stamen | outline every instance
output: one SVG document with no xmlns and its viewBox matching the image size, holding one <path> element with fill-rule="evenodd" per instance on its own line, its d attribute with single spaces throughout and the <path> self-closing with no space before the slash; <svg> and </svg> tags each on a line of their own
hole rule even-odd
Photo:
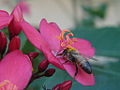
<svg viewBox="0 0 120 90">
<path fill-rule="evenodd" d="M 0 82 L 0 89 L 3 89 L 1 88 L 6 87 L 8 89 L 6 90 L 17 90 L 17 86 L 12 83 L 8 80 L 3 80 L 5 81 Z M 12 88 L 13 88 L 14 89 L 12 89 Z"/>
<path fill-rule="evenodd" d="M 69 33 L 68 36 L 74 36 L 73 33 Z"/>
<path fill-rule="evenodd" d="M 61 40 L 64 40 L 64 36 L 65 32 L 70 32 L 70 30 L 65 30 L 65 28 L 62 32 L 61 36 L 60 34 Z"/>
<path fill-rule="evenodd" d="M 72 38 L 74 42 L 77 42 L 77 39 L 76 38 Z"/>
<path fill-rule="evenodd" d="M 64 29 L 60 34 L 60 36 L 56 36 L 57 39 L 59 39 L 61 44 L 60 43 L 61 47 L 69 46 L 68 45 L 74 44 L 75 41 L 76 43 L 77 39 L 76 38 L 72 38 L 71 40 L 70 36 L 74 36 L 72 32 L 71 34 L 70 30 L 66 30 Z M 64 36 L 66 32 L 69 32 L 66 36 L 66 40 L 64 37 Z"/>
<path fill-rule="evenodd" d="M 66 46 L 63 41 L 61 44 L 62 47 L 65 47 Z"/>
</svg>

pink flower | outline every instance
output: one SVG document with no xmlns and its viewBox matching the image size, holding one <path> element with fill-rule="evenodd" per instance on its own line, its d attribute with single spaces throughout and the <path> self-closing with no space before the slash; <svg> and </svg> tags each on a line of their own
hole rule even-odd
<svg viewBox="0 0 120 90">
<path fill-rule="evenodd" d="M 27 55 L 23 55 L 23 53 L 21 51 L 17 50 L 12 52 L 11 52 L 4 57 L 0 63 L 0 90 L 23 90 L 27 85 L 31 77 L 32 73 L 32 65 L 30 60 L 28 56 Z"/>
<path fill-rule="evenodd" d="M 16 6 L 12 12 L 10 16 L 8 13 L 8 12 L 1 10 L 0 11 L 0 30 L 7 26 L 8 26 L 9 33 L 10 37 L 9 35 L 10 40 L 13 39 L 11 38 L 19 34 L 21 30 L 21 28 L 20 23 L 23 18 L 23 14 L 24 10 L 26 13 L 28 10 L 28 8 L 27 4 L 23 3 L 24 2 L 19 2 L 17 6 L 16 4 Z M 26 8 L 27 10 L 25 10 Z"/>
<path fill-rule="evenodd" d="M 69 36 L 74 34 L 70 33 L 67 36 L 66 34 L 66 38 L 64 38 L 64 34 L 65 32 L 62 32 L 58 26 L 54 23 L 46 23 L 48 22 L 44 19 L 43 19 L 40 24 L 40 33 L 36 30 L 33 27 L 23 20 L 21 23 L 22 29 L 26 36 L 33 45 L 44 53 L 49 62 L 55 66 L 59 68 L 64 70 L 65 69 L 73 78 L 76 71 L 75 65 L 74 64 L 70 62 L 63 64 L 66 60 L 62 58 L 56 56 L 56 55 L 59 51 L 64 49 L 65 47 L 72 46 L 70 47 L 74 48 L 81 53 L 92 57 L 94 55 L 95 51 L 93 47 L 91 47 L 91 43 L 89 41 L 82 39 L 76 38 L 78 39 L 74 38 L 71 39 Z M 94 77 L 93 74 L 89 74 L 84 71 L 84 70 L 80 68 L 82 67 L 78 67 L 78 73 L 75 79 L 76 80 L 80 83 L 84 85 L 94 85 L 95 83 Z M 69 31 L 65 31 L 67 32 Z"/>
<path fill-rule="evenodd" d="M 56 67 L 61 69 L 64 70 L 64 68 L 56 57 L 57 56 L 52 55 L 54 54 L 52 53 L 48 43 L 47 43 L 38 31 L 25 21 L 24 20 L 21 22 L 21 26 L 24 33 L 30 42 L 37 48 L 44 53 L 45 56 L 50 63 L 56 66 Z"/>
</svg>

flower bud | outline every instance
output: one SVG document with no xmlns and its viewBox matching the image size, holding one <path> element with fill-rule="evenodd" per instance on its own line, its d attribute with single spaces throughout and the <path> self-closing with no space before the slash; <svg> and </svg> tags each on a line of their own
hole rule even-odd
<svg viewBox="0 0 120 90">
<path fill-rule="evenodd" d="M 14 36 L 16 37 L 13 37 L 9 44 L 8 49 L 8 53 L 15 50 L 19 50 L 20 48 L 20 40 L 19 36 Z"/>
<path fill-rule="evenodd" d="M 51 68 L 52 69 L 48 69 L 45 73 L 44 76 L 48 77 L 52 76 L 55 72 L 55 69 Z"/>
<path fill-rule="evenodd" d="M 71 80 L 63 82 L 60 86 L 60 90 L 69 90 L 70 89 L 72 85 L 72 81 Z"/>
<path fill-rule="evenodd" d="M 27 54 L 32 61 L 34 60 L 32 59 L 35 59 L 38 55 L 40 53 L 36 52 L 31 52 Z"/>
<path fill-rule="evenodd" d="M 8 24 L 9 37 L 10 40 L 14 37 L 18 35 L 19 35 L 20 31 L 21 33 L 21 28 L 19 24 L 20 23 L 14 20 L 13 19 L 9 25 Z"/>
<path fill-rule="evenodd" d="M 44 60 L 42 61 L 41 61 L 38 67 L 38 71 L 40 72 L 44 72 L 47 68 L 49 64 L 48 60 Z"/>
<path fill-rule="evenodd" d="M 68 81 L 66 81 L 61 84 L 59 84 L 53 87 L 52 90 L 69 90 L 70 89 L 72 85 L 72 81 L 70 80 Z"/>
<path fill-rule="evenodd" d="M 21 9 L 19 6 L 16 6 L 16 7 L 11 14 L 12 17 L 13 15 L 13 18 L 9 24 L 8 26 L 9 38 L 10 40 L 14 37 L 18 35 L 20 34 L 18 33 L 20 33 L 22 28 L 20 24 L 20 23 L 23 19 L 23 17 Z"/>
<path fill-rule="evenodd" d="M 0 32 L 0 54 L 3 55 L 6 49 L 7 43 L 7 39 L 4 33 L 2 32 Z"/>
<path fill-rule="evenodd" d="M 59 84 L 55 86 L 51 89 L 54 90 L 60 90 L 60 85 L 62 84 Z"/>
</svg>

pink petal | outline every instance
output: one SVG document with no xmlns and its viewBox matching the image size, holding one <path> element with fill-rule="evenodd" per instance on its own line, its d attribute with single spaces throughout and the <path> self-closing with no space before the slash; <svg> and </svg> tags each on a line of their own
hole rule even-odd
<svg viewBox="0 0 120 90">
<path fill-rule="evenodd" d="M 29 5 L 24 1 L 20 1 L 17 5 L 20 7 L 22 12 L 28 15 L 30 14 Z"/>
<path fill-rule="evenodd" d="M 24 19 L 23 18 L 22 12 L 19 6 L 16 6 L 13 11 L 12 10 L 11 16 L 13 16 L 13 18 L 8 27 L 9 31 L 10 39 L 13 39 L 11 38 L 19 34 L 21 30 L 20 22 Z"/>
<path fill-rule="evenodd" d="M 0 82 L 6 80 L 8 80 L 12 83 L 17 86 L 19 90 L 21 90 L 25 88 L 29 81 L 31 77 L 32 73 L 32 65 L 30 60 L 27 55 L 22 55 L 24 54 L 20 51 L 16 50 L 17 51 L 14 51 L 8 54 L 4 57 L 0 63 Z"/>
<path fill-rule="evenodd" d="M 0 29 L 1 31 L 4 27 L 8 26 L 8 25 L 12 18 L 12 16 L 9 16 L 8 12 L 1 10 L 0 11 Z"/>
<path fill-rule="evenodd" d="M 91 48 L 91 43 L 88 41 L 83 39 L 79 39 L 78 37 L 77 42 L 75 42 L 72 46 L 77 49 L 80 53 L 90 56 L 94 56 L 95 52 L 95 50 L 92 46 Z"/>
<path fill-rule="evenodd" d="M 6 15 L 6 17 L 9 16 L 8 12 L 1 10 L 0 11 L 0 15 L 1 17 L 5 17 Z"/>
<path fill-rule="evenodd" d="M 57 38 L 58 36 L 59 38 L 59 36 L 61 32 L 61 31 L 58 26 L 54 23 L 49 23 L 51 24 L 47 23 L 48 22 L 44 19 L 43 19 L 40 24 L 39 29 L 40 27 L 40 32 L 43 38 L 48 42 L 49 46 L 51 49 L 52 50 L 55 52 L 58 50 L 59 50 L 60 46 L 60 42 Z"/>
<path fill-rule="evenodd" d="M 45 56 L 50 63 L 56 67 L 60 69 L 65 70 L 63 66 L 60 62 L 58 58 L 57 58 L 50 52 L 43 52 Z"/>
<path fill-rule="evenodd" d="M 38 31 L 29 24 L 24 20 L 21 22 L 21 26 L 24 33 L 30 42 L 37 48 L 42 51 L 43 48 L 46 49 L 45 51 L 51 50 L 49 49 L 49 45 L 47 43 L 42 37 Z"/>
<path fill-rule="evenodd" d="M 12 12 L 11 15 L 13 15 L 15 20 L 18 22 L 20 22 L 23 18 L 23 14 L 19 6 L 17 5 Z"/>
<path fill-rule="evenodd" d="M 83 85 L 87 86 L 90 85 L 94 85 L 95 83 L 94 77 L 93 74 L 88 74 L 85 72 L 79 67 L 79 70 L 77 75 L 75 79 L 76 80 Z M 63 65 L 65 69 L 71 77 L 74 77 L 75 71 L 76 73 L 75 65 L 73 63 L 69 62 L 64 64 Z M 64 63 L 65 61 L 66 60 L 60 59 L 61 63 Z"/>
<path fill-rule="evenodd" d="M 56 59 L 56 57 L 52 54 L 48 44 L 43 38 L 40 33 L 29 24 L 27 22 L 23 20 L 21 23 L 22 29 L 28 40 L 37 48 L 44 53 L 46 57 L 49 62 L 57 67 L 57 68 L 64 69 L 60 62 Z"/>
</svg>

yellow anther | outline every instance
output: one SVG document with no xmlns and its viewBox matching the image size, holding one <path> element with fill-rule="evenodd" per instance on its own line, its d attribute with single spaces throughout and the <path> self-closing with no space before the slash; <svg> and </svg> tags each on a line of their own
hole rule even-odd
<svg viewBox="0 0 120 90">
<path fill-rule="evenodd" d="M 74 36 L 73 33 L 70 32 L 70 30 L 68 30 L 64 29 L 60 34 L 61 35 L 55 37 L 61 41 L 61 44 L 59 44 L 63 47 L 67 46 L 68 45 L 74 44 L 75 41 L 76 43 L 77 39 L 76 38 L 72 38 L 71 40 L 70 36 Z M 66 36 L 66 39 L 64 36 L 66 32 L 69 32 Z"/>
<path fill-rule="evenodd" d="M 76 42 L 77 42 L 77 38 L 73 38 L 73 41 Z"/>
<path fill-rule="evenodd" d="M 62 47 L 65 47 L 66 46 L 63 41 L 61 44 Z"/>
<path fill-rule="evenodd" d="M 64 32 L 70 32 L 70 30 L 63 29 L 62 32 L 66 33 Z"/>
<path fill-rule="evenodd" d="M 68 36 L 74 36 L 73 33 L 69 33 Z"/>
<path fill-rule="evenodd" d="M 0 82 L 0 88 L 6 84 L 6 82 L 2 81 L 4 82 Z"/>
<path fill-rule="evenodd" d="M 17 90 L 16 84 L 15 86 L 14 84 L 13 90 Z"/>
<path fill-rule="evenodd" d="M 3 80 L 5 81 L 0 82 L 0 90 L 4 87 L 3 86 L 7 87 L 7 90 L 17 90 L 17 89 L 16 85 L 15 85 L 8 80 Z M 12 89 L 13 88 L 15 89 Z"/>
</svg>

